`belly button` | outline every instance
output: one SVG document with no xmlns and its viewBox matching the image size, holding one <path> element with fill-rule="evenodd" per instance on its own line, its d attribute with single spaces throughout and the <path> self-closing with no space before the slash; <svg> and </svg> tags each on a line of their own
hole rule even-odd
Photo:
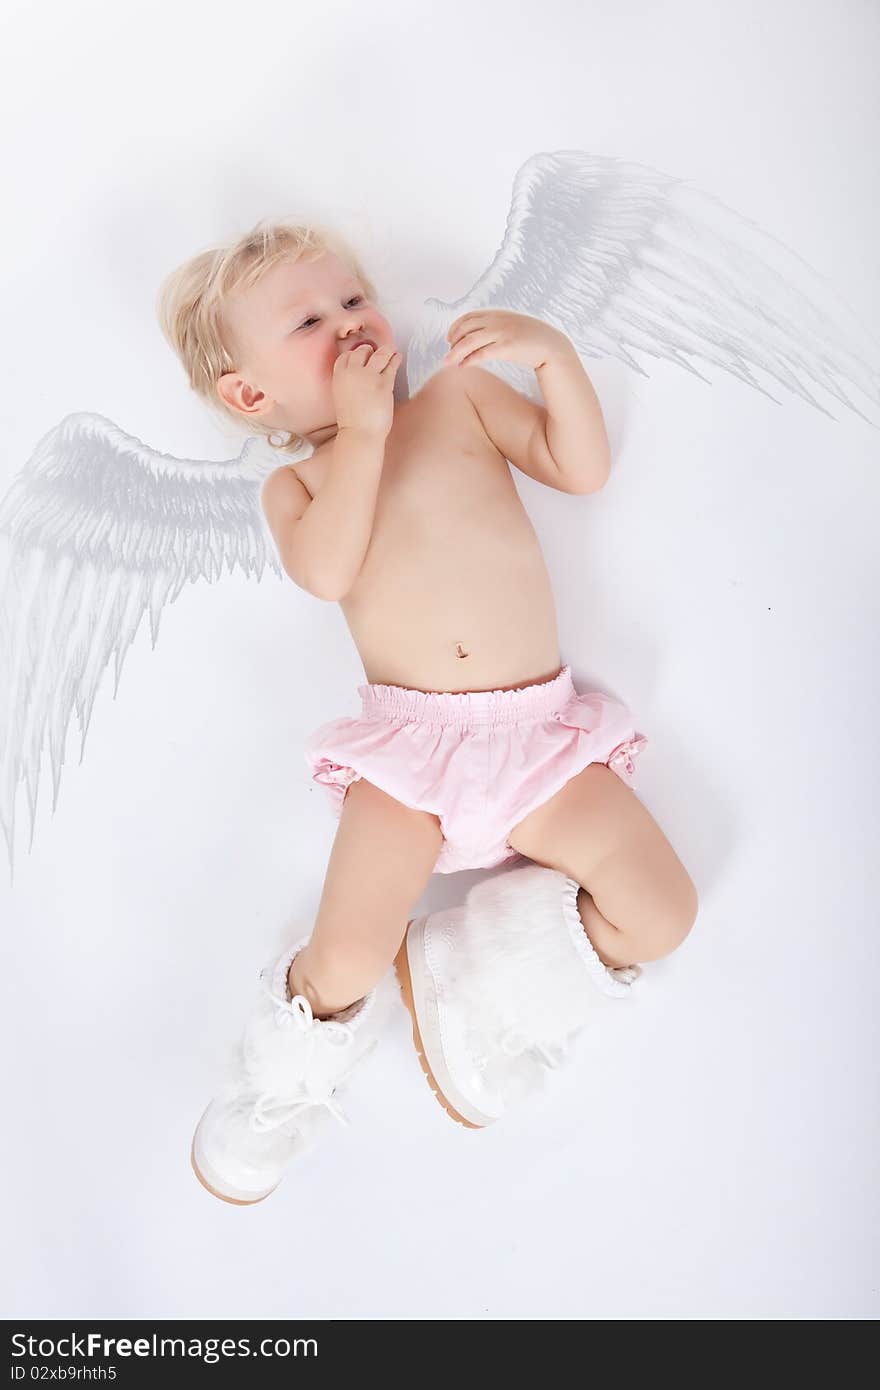
<svg viewBox="0 0 880 1390">
<path fill-rule="evenodd" d="M 466 658 L 469 654 L 463 650 L 461 645 L 459 642 L 456 647 L 456 653 L 459 658 Z"/>
</svg>

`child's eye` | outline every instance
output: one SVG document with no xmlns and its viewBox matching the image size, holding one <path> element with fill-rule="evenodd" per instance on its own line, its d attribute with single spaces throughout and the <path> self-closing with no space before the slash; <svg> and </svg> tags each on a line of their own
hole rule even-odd
<svg viewBox="0 0 880 1390">
<path fill-rule="evenodd" d="M 311 323 L 318 320 L 314 317 L 310 317 L 299 326 L 302 327 L 306 327 Z M 347 303 L 351 304 L 363 300 L 363 296 L 358 295 L 350 299 Z"/>
</svg>

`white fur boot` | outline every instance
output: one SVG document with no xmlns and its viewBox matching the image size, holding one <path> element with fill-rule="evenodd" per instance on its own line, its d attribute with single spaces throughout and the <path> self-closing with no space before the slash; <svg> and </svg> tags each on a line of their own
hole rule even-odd
<svg viewBox="0 0 880 1390">
<path fill-rule="evenodd" d="M 531 863 L 490 876 L 471 887 L 462 905 L 413 920 L 395 964 L 403 998 L 412 1018 L 414 1041 L 429 1082 L 451 1117 L 471 1127 L 482 1127 L 500 1118 L 510 1103 L 542 1087 L 548 1066 L 557 1066 L 566 1055 L 570 1041 L 605 1007 L 627 998 L 640 967 L 608 968 L 600 961 L 585 932 L 576 906 L 580 885 L 561 872 Z"/>
<path fill-rule="evenodd" d="M 237 1206 L 264 1200 L 277 1186 L 291 1161 L 313 1146 L 332 1119 L 349 1124 L 336 1096 L 344 1091 L 350 1072 L 374 1050 L 400 992 L 391 969 L 366 996 L 326 1020 L 315 1018 L 306 996 L 290 994 L 286 978 L 294 958 L 311 938 L 303 937 L 260 971 L 260 990 L 240 1041 L 227 1061 L 221 1089 L 201 1117 L 194 1135 L 190 1159 L 197 1178 L 214 1195 Z"/>
</svg>

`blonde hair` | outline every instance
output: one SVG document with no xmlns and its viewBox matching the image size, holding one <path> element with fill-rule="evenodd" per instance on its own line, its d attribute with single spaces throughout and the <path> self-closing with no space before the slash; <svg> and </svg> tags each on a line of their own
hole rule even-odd
<svg viewBox="0 0 880 1390">
<path fill-rule="evenodd" d="M 298 453 L 307 441 L 290 430 L 286 440 L 276 441 L 277 428 L 255 418 L 245 417 L 224 401 L 216 388 L 222 375 L 237 369 L 227 346 L 231 334 L 223 319 L 223 307 L 230 294 L 253 287 L 272 266 L 283 260 L 314 260 L 326 252 L 334 253 L 361 281 L 368 298 L 376 300 L 376 293 L 350 245 L 340 235 L 324 227 L 284 220 L 270 221 L 264 219 L 230 245 L 205 250 L 177 267 L 163 281 L 155 304 L 162 333 L 186 369 L 190 387 L 223 420 L 233 420 L 238 430 L 265 435 L 271 447 L 282 453 Z"/>
</svg>

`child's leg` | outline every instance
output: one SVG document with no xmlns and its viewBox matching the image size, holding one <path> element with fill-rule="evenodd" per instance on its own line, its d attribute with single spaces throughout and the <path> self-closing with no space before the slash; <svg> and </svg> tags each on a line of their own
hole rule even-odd
<svg viewBox="0 0 880 1390">
<path fill-rule="evenodd" d="M 438 816 L 407 807 L 362 778 L 351 785 L 347 791 L 328 866 L 314 931 L 308 945 L 295 957 L 288 976 L 290 993 L 306 995 L 317 1018 L 341 1011 L 367 994 L 390 968 L 406 932 L 410 913 L 429 881 L 443 842 Z"/>
</svg>

